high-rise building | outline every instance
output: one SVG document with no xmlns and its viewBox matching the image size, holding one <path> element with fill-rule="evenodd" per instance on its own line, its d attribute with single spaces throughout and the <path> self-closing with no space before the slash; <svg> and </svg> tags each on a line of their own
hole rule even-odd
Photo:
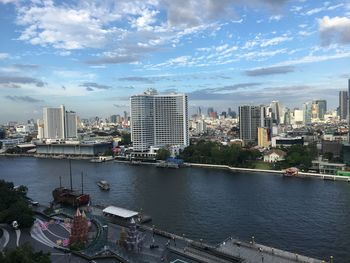
<svg viewBox="0 0 350 263">
<path fill-rule="evenodd" d="M 71 111 L 66 111 L 65 114 L 65 138 L 76 138 L 77 136 L 77 117 L 75 112 Z"/>
<path fill-rule="evenodd" d="M 56 139 L 77 138 L 77 120 L 76 113 L 71 111 L 66 113 L 65 108 L 62 104 L 59 108 L 43 108 L 43 138 L 48 139 Z"/>
<path fill-rule="evenodd" d="M 270 146 L 271 142 L 271 135 L 270 133 L 271 129 L 264 127 L 258 127 L 258 146 L 261 147 L 266 148 Z"/>
<path fill-rule="evenodd" d="M 272 101 L 272 103 L 270 105 L 271 113 L 271 117 L 274 124 L 279 125 L 281 122 L 280 117 L 281 111 L 281 107 L 278 101 Z"/>
<path fill-rule="evenodd" d="M 63 105 L 62 105 L 58 108 L 44 108 L 43 110 L 44 132 L 44 138 L 51 139 L 64 139 L 65 137 L 65 131 L 64 127 L 65 119 L 64 117 L 65 109 Z"/>
<path fill-rule="evenodd" d="M 304 123 L 305 125 L 309 125 L 311 124 L 312 114 L 312 104 L 314 103 L 310 102 L 305 102 L 307 103 L 304 103 L 303 107 L 304 119 L 303 117 Z"/>
<path fill-rule="evenodd" d="M 259 106 L 239 106 L 239 119 L 240 135 L 240 139 L 241 139 L 246 143 L 253 142 L 257 141 L 258 137 L 258 129 L 261 125 L 261 107 Z"/>
<path fill-rule="evenodd" d="M 347 120 L 348 110 L 348 92 L 346 91 L 340 91 L 339 94 L 339 104 L 338 113 L 341 120 Z"/>
<path fill-rule="evenodd" d="M 317 106 L 317 118 L 321 120 L 325 119 L 324 118 L 325 113 L 327 112 L 327 101 L 325 100 L 315 100 L 315 102 L 314 102 Z"/>
<path fill-rule="evenodd" d="M 175 145 L 179 145 L 184 147 L 189 145 L 188 109 L 188 105 L 187 96 L 184 94 L 175 94 L 159 95 L 156 90 L 150 89 L 139 95 L 133 95 L 130 100 L 131 106 L 131 134 L 133 143 L 134 151 L 147 151 L 151 146 L 160 147 Z"/>
</svg>

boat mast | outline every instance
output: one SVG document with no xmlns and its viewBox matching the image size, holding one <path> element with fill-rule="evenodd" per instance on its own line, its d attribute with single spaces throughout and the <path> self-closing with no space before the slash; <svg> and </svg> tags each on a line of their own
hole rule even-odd
<svg viewBox="0 0 350 263">
<path fill-rule="evenodd" d="M 62 179 L 60 175 L 59 177 L 60 184 L 60 188 L 62 188 L 62 186 L 61 179 Z"/>
<path fill-rule="evenodd" d="M 70 186 L 71 190 L 73 190 L 72 185 L 72 176 L 71 163 L 71 159 L 69 159 L 70 174 Z"/>
<path fill-rule="evenodd" d="M 81 182 L 82 194 L 84 194 L 83 183 L 83 172 L 81 172 Z"/>
</svg>

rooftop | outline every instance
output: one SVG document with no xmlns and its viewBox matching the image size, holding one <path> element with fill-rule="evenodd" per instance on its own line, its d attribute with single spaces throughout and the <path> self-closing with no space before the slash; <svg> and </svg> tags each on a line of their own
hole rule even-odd
<svg viewBox="0 0 350 263">
<path fill-rule="evenodd" d="M 107 213 L 112 215 L 124 218 L 130 218 L 138 215 L 138 212 L 133 211 L 118 207 L 113 206 L 109 206 L 104 209 L 103 208 L 103 213 Z"/>
</svg>

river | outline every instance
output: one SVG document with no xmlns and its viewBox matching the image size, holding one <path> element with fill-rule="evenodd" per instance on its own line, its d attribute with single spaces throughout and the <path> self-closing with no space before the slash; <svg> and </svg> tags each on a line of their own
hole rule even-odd
<svg viewBox="0 0 350 263">
<path fill-rule="evenodd" d="M 126 164 L 112 162 L 102 163 L 91 163 L 81 160 L 72 160 L 73 188 L 80 188 L 80 173 L 84 172 L 84 191 L 91 195 L 93 204 L 113 205 L 139 211 L 141 209 L 151 216 L 156 227 L 198 240 L 203 238 L 204 242 L 216 244 L 231 236 L 248 241 L 254 236 L 256 242 L 293 252 L 328 260 L 331 255 L 335 258 L 334 262 L 350 262 L 350 184 L 345 182 L 337 182 L 308 178 L 285 178 L 281 176 L 264 173 L 247 173 L 213 169 L 192 168 L 174 169 L 163 169 L 150 166 L 133 166 Z M 59 176 L 62 176 L 62 185 L 69 187 L 69 165 L 67 160 L 0 157 L 0 179 L 26 185 L 29 190 L 28 195 L 36 201 L 46 204 L 52 199 L 50 191 L 59 185 Z M 110 192 L 103 192 L 97 187 L 96 182 L 105 179 L 111 184 Z"/>
</svg>

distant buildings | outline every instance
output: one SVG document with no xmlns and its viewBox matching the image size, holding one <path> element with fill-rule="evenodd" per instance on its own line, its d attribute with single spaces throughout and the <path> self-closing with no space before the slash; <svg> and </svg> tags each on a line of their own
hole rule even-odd
<svg viewBox="0 0 350 263">
<path fill-rule="evenodd" d="M 245 143 L 256 142 L 258 138 L 258 127 L 261 127 L 261 107 L 259 106 L 240 106 L 239 109 L 239 119 L 240 137 L 244 142 Z"/>
<path fill-rule="evenodd" d="M 178 145 L 184 147 L 189 145 L 188 109 L 187 95 L 182 94 L 158 94 L 156 90 L 150 89 L 142 94 L 131 96 L 130 102 L 131 104 L 131 135 L 134 151 L 144 152 L 149 150 L 151 146 L 157 147 L 172 146 Z"/>
<path fill-rule="evenodd" d="M 47 108 L 49 107 L 43 109 L 43 120 L 38 120 L 38 139 L 60 139 L 77 138 L 77 120 L 76 113 L 71 111 L 66 111 L 62 104 L 59 108 Z"/>
<path fill-rule="evenodd" d="M 348 110 L 348 92 L 346 91 L 340 91 L 339 94 L 339 104 L 338 113 L 341 121 L 342 120 L 347 120 Z"/>
</svg>

